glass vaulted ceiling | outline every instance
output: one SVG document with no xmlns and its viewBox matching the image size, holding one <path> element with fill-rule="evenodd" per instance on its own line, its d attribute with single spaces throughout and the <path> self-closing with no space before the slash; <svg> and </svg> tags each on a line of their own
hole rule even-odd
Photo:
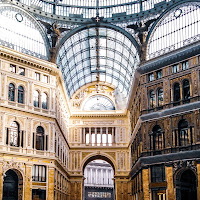
<svg viewBox="0 0 200 200">
<path fill-rule="evenodd" d="M 139 57 L 135 47 L 131 41 L 127 37 L 121 33 L 112 29 L 100 27 L 95 27 L 80 31 L 75 34 L 67 39 L 61 47 L 58 54 L 57 61 L 58 66 L 61 70 L 63 75 L 67 91 L 70 97 L 74 92 L 82 86 L 87 84 L 93 82 L 97 81 L 97 76 L 99 77 L 98 81 L 109 83 L 117 89 L 127 97 L 130 89 L 132 77 L 137 66 L 139 62 Z"/>
</svg>

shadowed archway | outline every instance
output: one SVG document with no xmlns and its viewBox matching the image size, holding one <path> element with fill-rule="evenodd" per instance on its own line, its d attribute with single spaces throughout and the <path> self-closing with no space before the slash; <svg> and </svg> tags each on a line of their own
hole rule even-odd
<svg viewBox="0 0 200 200">
<path fill-rule="evenodd" d="M 9 169 L 4 175 L 3 190 L 3 200 L 22 200 L 23 196 L 23 179 L 21 173 L 18 171 L 13 169 Z"/>
</svg>

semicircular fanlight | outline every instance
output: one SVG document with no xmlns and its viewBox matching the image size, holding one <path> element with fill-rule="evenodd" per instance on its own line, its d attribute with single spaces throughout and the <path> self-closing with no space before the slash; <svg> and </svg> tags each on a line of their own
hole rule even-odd
<svg viewBox="0 0 200 200">
<path fill-rule="evenodd" d="M 115 110 L 115 107 L 112 101 L 108 98 L 104 96 L 100 95 L 97 95 L 90 97 L 85 103 L 83 107 L 83 110 L 94 110 L 92 111 L 97 110 Z"/>
</svg>

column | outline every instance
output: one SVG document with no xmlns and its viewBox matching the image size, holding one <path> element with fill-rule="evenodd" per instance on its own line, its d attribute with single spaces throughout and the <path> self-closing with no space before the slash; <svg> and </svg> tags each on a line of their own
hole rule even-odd
<svg viewBox="0 0 200 200">
<path fill-rule="evenodd" d="M 108 145 L 108 127 L 106 127 L 106 145 Z"/>
<path fill-rule="evenodd" d="M 112 127 L 112 144 L 116 143 L 115 142 L 114 133 L 114 127 Z"/>
<path fill-rule="evenodd" d="M 89 144 L 92 144 L 92 139 L 91 132 L 91 128 L 89 128 Z"/>
<path fill-rule="evenodd" d="M 48 170 L 48 190 L 47 199 L 54 199 L 54 168 L 51 168 L 51 166 Z"/>
<path fill-rule="evenodd" d="M 97 145 L 97 128 L 95 128 L 95 145 Z"/>
<path fill-rule="evenodd" d="M 100 128 L 100 136 L 101 134 L 100 138 L 101 136 L 100 146 L 102 146 L 102 128 Z"/>
<path fill-rule="evenodd" d="M 90 183 L 92 183 L 92 179 L 93 175 L 92 172 L 92 168 L 90 168 L 90 177 L 89 175 L 90 179 Z"/>
<path fill-rule="evenodd" d="M 100 184 L 103 185 L 103 173 L 101 168 L 100 170 L 100 175 L 101 173 L 100 178 Z"/>
<path fill-rule="evenodd" d="M 98 178 L 97 180 L 98 174 L 97 167 L 95 170 L 95 183 L 97 186 L 98 182 Z"/>
<path fill-rule="evenodd" d="M 0 199 L 2 199 L 3 189 L 3 165 L 4 164 L 0 163 Z"/>
<path fill-rule="evenodd" d="M 32 183 L 31 182 L 32 171 L 32 167 L 31 165 L 27 165 L 26 163 L 25 170 L 25 180 L 24 184 L 25 182 L 24 187 L 24 199 L 29 200 L 31 200 L 32 193 L 31 188 Z"/>
<path fill-rule="evenodd" d="M 171 166 L 166 166 L 165 169 L 165 174 L 167 183 L 167 187 L 166 196 L 167 200 L 174 200 L 175 198 L 174 188 L 173 179 L 173 167 Z"/>
<path fill-rule="evenodd" d="M 143 169 L 142 172 L 143 186 L 143 190 L 144 200 L 149 200 L 150 199 L 149 188 L 149 169 Z"/>
<path fill-rule="evenodd" d="M 85 183 L 88 183 L 87 175 L 88 177 L 87 172 L 88 171 L 86 167 L 85 169 L 84 177 L 85 179 Z"/>
<path fill-rule="evenodd" d="M 83 136 L 82 134 L 83 141 L 82 141 L 84 145 L 86 143 L 85 138 L 85 128 L 82 128 L 82 132 Z"/>
<path fill-rule="evenodd" d="M 197 200 L 200 200 L 200 162 L 198 162 L 197 165 L 197 180 L 198 178 L 197 182 L 198 180 L 197 185 L 198 183 L 197 192 Z"/>
</svg>

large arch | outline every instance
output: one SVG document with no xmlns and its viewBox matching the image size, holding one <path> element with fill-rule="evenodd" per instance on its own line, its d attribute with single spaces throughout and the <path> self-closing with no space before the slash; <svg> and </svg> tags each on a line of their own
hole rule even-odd
<svg viewBox="0 0 200 200">
<path fill-rule="evenodd" d="M 102 23 L 98 24 L 90 24 L 79 27 L 69 32 L 59 43 L 59 49 L 57 49 L 57 64 L 63 75 L 68 95 L 70 97 L 81 87 L 90 83 L 97 81 L 108 83 L 114 85 L 116 90 L 120 92 L 124 95 L 124 99 L 128 95 L 132 81 L 132 78 L 135 71 L 139 64 L 138 45 L 134 38 L 124 30 L 119 27 Z"/>
<path fill-rule="evenodd" d="M 112 167 L 114 171 L 114 175 L 115 173 L 117 168 L 115 160 L 110 156 L 107 154 L 103 153 L 99 154 L 101 153 L 92 153 L 94 154 L 90 154 L 84 158 L 81 164 L 82 173 L 84 173 L 84 170 L 88 163 L 89 163 L 94 160 L 101 159 L 99 160 L 103 160 L 109 163 Z"/>
<path fill-rule="evenodd" d="M 20 52 L 46 60 L 48 60 L 50 56 L 49 53 L 49 41 L 46 34 L 44 30 L 35 17 L 33 16 L 28 12 L 24 10 L 24 9 L 17 6 L 4 3 L 0 5 L 0 15 L 2 19 L 0 23 L 0 45 L 2 45 L 13 49 Z"/>
<path fill-rule="evenodd" d="M 196 24 L 197 28 L 199 23 L 200 25 L 200 14 L 196 15 L 195 13 L 192 13 L 190 17 L 187 16 L 188 12 L 190 14 L 188 10 L 192 10 L 191 12 L 196 9 L 196 13 L 199 13 L 199 5 L 200 1 L 198 0 L 191 1 L 189 0 L 185 0 L 174 4 L 160 15 L 158 20 L 154 23 L 149 32 L 146 39 L 147 46 L 146 53 L 146 59 L 148 60 L 170 52 L 177 49 L 181 48 L 191 43 L 193 43 L 200 40 L 200 29 L 196 30 L 193 26 L 190 31 L 189 28 L 186 32 L 185 28 L 190 25 L 195 24 Z M 190 24 L 187 24 L 186 20 L 183 20 L 184 16 L 188 17 L 191 21 Z M 181 31 L 185 33 L 188 32 L 188 34 L 180 34 Z M 170 35 L 174 36 L 171 38 L 176 38 L 178 39 L 174 39 L 168 38 L 171 36 Z M 177 21 L 175 25 L 173 27 L 173 22 Z M 193 17 L 196 21 L 193 21 L 192 22 Z M 168 26 L 166 27 L 163 26 L 167 24 Z M 195 17 L 192 16 L 195 15 Z"/>
<path fill-rule="evenodd" d="M 175 185 L 176 189 L 176 199 L 179 200 L 189 200 L 187 199 L 197 200 L 197 175 L 195 171 L 193 169 L 186 167 L 187 168 L 182 168 L 177 171 L 174 176 Z"/>
<path fill-rule="evenodd" d="M 9 168 L 3 175 L 4 175 L 3 188 L 3 200 L 10 200 L 8 199 L 17 200 L 22 200 L 23 198 L 23 178 L 22 173 L 18 170 L 13 168 Z"/>
</svg>

